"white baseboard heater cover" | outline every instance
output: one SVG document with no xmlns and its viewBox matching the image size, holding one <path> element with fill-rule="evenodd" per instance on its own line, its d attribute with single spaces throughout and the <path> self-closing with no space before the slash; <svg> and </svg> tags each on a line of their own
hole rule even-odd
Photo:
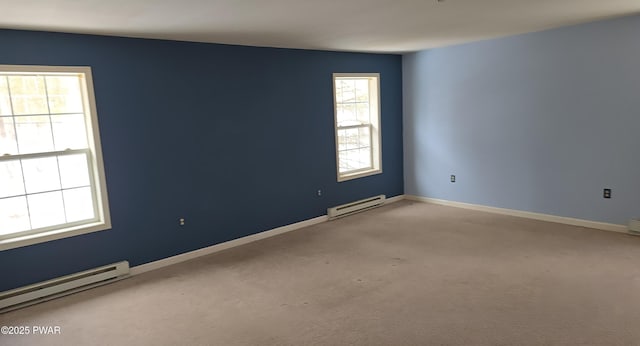
<svg viewBox="0 0 640 346">
<path fill-rule="evenodd" d="M 370 209 L 384 204 L 386 196 L 384 195 L 380 195 L 369 198 L 345 204 L 331 208 L 328 208 L 327 213 L 330 219 L 333 219 L 349 215 Z"/>
<path fill-rule="evenodd" d="M 640 218 L 636 218 L 638 219 L 630 219 L 628 227 L 629 231 L 631 234 L 640 235 Z"/>
<path fill-rule="evenodd" d="M 115 281 L 123 279 L 129 276 L 129 263 L 126 261 L 116 263 L 100 267 L 77 273 L 31 285 L 18 288 L 0 293 L 0 313 L 2 313 L 46 301 L 109 283 Z"/>
</svg>

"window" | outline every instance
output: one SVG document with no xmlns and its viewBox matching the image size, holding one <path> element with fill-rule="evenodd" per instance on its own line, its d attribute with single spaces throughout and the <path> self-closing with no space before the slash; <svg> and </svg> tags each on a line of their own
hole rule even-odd
<svg viewBox="0 0 640 346">
<path fill-rule="evenodd" d="M 106 229 L 110 228 L 107 199 L 90 67 L 10 66 L 0 65 L 0 250 Z"/>
<path fill-rule="evenodd" d="M 370 175 L 381 173 L 381 142 L 380 119 L 379 74 L 337 74 L 333 74 L 334 86 L 336 142 L 338 177 L 338 182 Z"/>
</svg>

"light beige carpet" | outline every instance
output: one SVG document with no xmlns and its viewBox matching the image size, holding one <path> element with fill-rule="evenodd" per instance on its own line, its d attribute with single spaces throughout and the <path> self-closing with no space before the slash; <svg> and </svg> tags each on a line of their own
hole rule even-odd
<svg viewBox="0 0 640 346">
<path fill-rule="evenodd" d="M 0 336 L 0 345 L 640 345 L 640 238 L 626 235 L 454 208 L 404 201 L 339 220 L 325 223 L 128 279 L 117 283 L 9 313 L 0 316 L 0 325 L 41 325 L 60 326 L 62 335 L 40 336 Z"/>
</svg>

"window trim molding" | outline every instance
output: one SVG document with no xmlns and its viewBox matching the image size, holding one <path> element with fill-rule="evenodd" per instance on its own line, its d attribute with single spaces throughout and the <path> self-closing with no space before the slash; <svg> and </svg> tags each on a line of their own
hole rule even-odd
<svg viewBox="0 0 640 346">
<path fill-rule="evenodd" d="M 90 121 L 86 125 L 87 134 L 91 135 L 93 140 L 88 143 L 90 151 L 89 158 L 92 162 L 90 167 L 92 183 L 95 184 L 97 221 L 85 223 L 81 225 L 66 225 L 61 228 L 30 234 L 21 235 L 0 240 L 0 251 L 76 236 L 101 231 L 112 229 L 108 199 L 106 178 L 103 160 L 96 101 L 91 66 L 59 66 L 37 65 L 0 65 L 0 71 L 11 73 L 40 73 L 53 75 L 58 74 L 81 74 L 85 78 L 82 84 L 83 102 L 88 108 Z"/>
<path fill-rule="evenodd" d="M 337 182 L 342 182 L 383 173 L 382 164 L 381 107 L 380 73 L 332 73 L 332 84 L 334 107 L 334 126 L 335 148 Z M 357 78 L 375 78 L 376 88 L 375 100 L 377 121 L 377 127 L 371 123 L 369 124 L 374 131 L 371 135 L 373 139 L 371 145 L 372 164 L 373 168 L 364 170 L 357 170 L 351 173 L 340 173 L 339 147 L 337 110 L 336 87 L 336 78 L 348 78 L 350 77 Z"/>
</svg>

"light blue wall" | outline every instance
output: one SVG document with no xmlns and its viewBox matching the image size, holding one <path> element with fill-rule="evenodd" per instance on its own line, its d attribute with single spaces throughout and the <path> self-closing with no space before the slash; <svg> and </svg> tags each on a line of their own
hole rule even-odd
<svg viewBox="0 0 640 346">
<path fill-rule="evenodd" d="M 634 16 L 529 34 L 425 51 L 403 56 L 404 139 L 405 193 L 414 195 L 598 221 L 623 224 L 631 217 L 640 216 L 640 17 Z M 601 198 L 604 187 L 613 189 L 613 198 L 609 200 Z M 449 182 L 450 173 L 458 176 L 455 185 Z"/>
</svg>

